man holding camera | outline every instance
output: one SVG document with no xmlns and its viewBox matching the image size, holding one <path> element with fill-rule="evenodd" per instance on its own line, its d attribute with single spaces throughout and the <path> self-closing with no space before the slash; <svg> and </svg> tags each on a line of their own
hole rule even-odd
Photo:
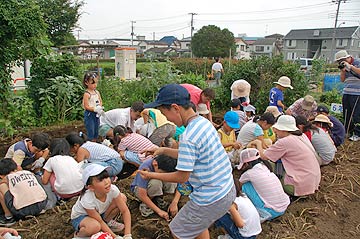
<svg viewBox="0 0 360 239">
<path fill-rule="evenodd" d="M 343 108 L 343 114 L 345 122 L 345 128 L 348 133 L 353 135 L 348 140 L 355 141 L 360 141 L 360 77 L 360 59 L 355 59 L 344 50 L 339 50 L 335 55 L 335 61 L 339 64 L 338 67 L 341 71 L 340 76 L 341 81 L 344 82 L 344 86 L 342 102 Z"/>
</svg>

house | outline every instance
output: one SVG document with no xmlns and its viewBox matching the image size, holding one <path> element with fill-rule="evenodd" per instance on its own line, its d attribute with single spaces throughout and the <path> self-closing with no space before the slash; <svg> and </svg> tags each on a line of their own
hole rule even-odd
<svg viewBox="0 0 360 239">
<path fill-rule="evenodd" d="M 184 38 L 180 40 L 179 39 L 180 45 L 180 49 L 185 50 L 189 50 L 190 53 L 191 43 L 191 37 L 187 37 L 185 38 Z"/>
<path fill-rule="evenodd" d="M 274 38 L 260 38 L 253 43 L 253 50 L 251 51 L 251 55 L 252 57 L 265 56 L 272 57 L 274 54 L 275 45 L 276 39 Z"/>
<path fill-rule="evenodd" d="M 168 47 L 164 48 L 164 47 L 159 48 L 157 47 L 153 47 L 155 48 L 151 48 L 146 51 L 145 54 L 147 57 L 158 58 L 169 56 L 178 56 L 177 50 L 174 48 Z"/>
<path fill-rule="evenodd" d="M 283 52 L 285 60 L 293 60 L 299 58 L 315 58 L 313 59 L 321 58 L 328 61 L 333 61 L 335 53 L 340 50 L 345 50 L 356 58 L 359 58 L 360 54 L 360 31 L 358 26 L 351 27 L 345 27 L 337 28 L 336 31 L 333 47 L 332 46 L 332 41 L 334 30 L 333 28 L 298 29 L 290 31 L 284 38 L 284 45 Z"/>
<path fill-rule="evenodd" d="M 166 36 L 162 38 L 158 41 L 162 42 L 166 42 L 168 46 L 168 47 L 172 47 L 178 49 L 182 48 L 181 47 L 181 44 L 179 40 L 176 37 L 172 36 Z"/>
<path fill-rule="evenodd" d="M 248 47 L 246 42 L 240 37 L 236 37 L 235 40 L 236 47 L 236 51 L 234 57 L 234 58 L 239 59 L 250 59 L 250 54 L 247 50 Z"/>
<path fill-rule="evenodd" d="M 163 42 L 155 40 L 143 40 L 138 43 L 138 46 L 140 53 L 144 53 L 148 50 L 152 48 L 169 48 L 168 44 L 165 42 Z"/>
</svg>

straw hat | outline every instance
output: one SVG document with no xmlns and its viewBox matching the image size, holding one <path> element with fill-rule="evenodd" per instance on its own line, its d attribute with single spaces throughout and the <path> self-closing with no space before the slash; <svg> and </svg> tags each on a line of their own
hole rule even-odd
<svg viewBox="0 0 360 239">
<path fill-rule="evenodd" d="M 303 99 L 302 104 L 303 105 L 301 105 L 303 109 L 308 111 L 312 109 L 313 104 L 315 100 L 314 99 L 311 95 L 306 95 Z"/>
<path fill-rule="evenodd" d="M 275 128 L 279 130 L 286 131 L 295 131 L 299 130 L 296 126 L 296 122 L 294 117 L 289 115 L 281 115 L 278 119 L 276 123 L 273 126 L 273 128 Z"/>
<path fill-rule="evenodd" d="M 198 103 L 197 109 L 197 113 L 200 114 L 205 114 L 203 115 L 209 114 L 209 110 L 207 109 L 207 105 L 202 103 L 200 103 L 199 105 Z"/>
<path fill-rule="evenodd" d="M 293 88 L 291 85 L 291 81 L 289 77 L 285 76 L 281 76 L 278 80 L 278 81 L 273 83 L 278 84 L 286 88 L 294 89 Z"/>
<path fill-rule="evenodd" d="M 280 115 L 281 115 L 280 110 L 279 112 L 278 107 L 274 106 L 269 106 L 267 107 L 265 112 L 269 112 L 270 113 L 276 118 Z"/>
<path fill-rule="evenodd" d="M 316 116 L 314 120 L 314 122 L 319 122 L 326 123 L 331 127 L 333 127 L 333 124 L 327 116 L 322 114 L 320 114 Z"/>
<path fill-rule="evenodd" d="M 335 55 L 335 61 L 339 61 L 340 60 L 345 59 L 351 56 L 351 55 L 348 54 L 346 50 L 342 50 L 338 51 Z"/>
<path fill-rule="evenodd" d="M 232 90 L 233 94 L 236 98 L 249 96 L 251 88 L 251 85 L 245 80 L 241 79 L 233 82 L 230 89 Z"/>
</svg>

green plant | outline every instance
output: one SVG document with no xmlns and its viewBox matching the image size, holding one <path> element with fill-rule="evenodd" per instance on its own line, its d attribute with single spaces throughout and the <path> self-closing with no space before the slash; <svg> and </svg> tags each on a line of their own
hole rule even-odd
<svg viewBox="0 0 360 239">
<path fill-rule="evenodd" d="M 25 95 L 12 95 L 7 109 L 9 113 L 9 118 L 8 118 L 11 122 L 12 127 L 17 130 L 24 128 L 33 127 L 37 125 L 37 122 L 35 112 L 33 108 L 33 100 Z"/>
<path fill-rule="evenodd" d="M 39 98 L 42 115 L 40 120 L 42 124 L 47 125 L 50 123 L 59 122 L 63 122 L 66 120 L 72 120 L 79 119 L 83 110 L 81 106 L 83 91 L 82 82 L 76 78 L 71 76 L 59 76 L 54 78 L 48 79 L 49 85 L 48 87 L 39 89 Z"/>
</svg>

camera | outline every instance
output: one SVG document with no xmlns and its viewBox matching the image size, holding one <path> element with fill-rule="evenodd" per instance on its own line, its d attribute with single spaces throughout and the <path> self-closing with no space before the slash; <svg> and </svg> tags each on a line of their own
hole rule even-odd
<svg viewBox="0 0 360 239">
<path fill-rule="evenodd" d="M 345 65 L 346 66 L 344 61 L 343 61 L 339 63 L 338 67 L 341 71 L 344 67 L 345 69 Z"/>
</svg>

